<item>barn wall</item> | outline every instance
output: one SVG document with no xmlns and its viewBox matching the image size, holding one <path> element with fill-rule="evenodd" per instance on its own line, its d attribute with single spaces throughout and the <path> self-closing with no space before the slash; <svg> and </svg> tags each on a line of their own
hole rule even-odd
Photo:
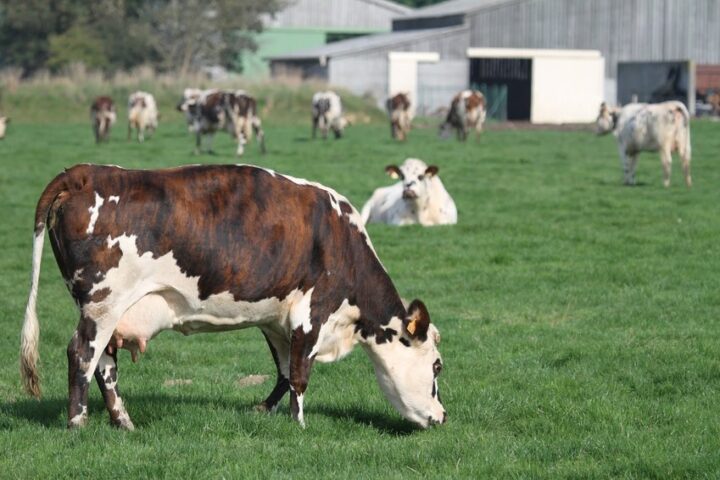
<svg viewBox="0 0 720 480">
<path fill-rule="evenodd" d="M 476 47 L 598 49 L 606 59 L 605 76 L 615 79 L 618 61 L 691 59 L 699 63 L 720 63 L 720 35 L 717 30 L 720 23 L 720 1 L 716 0 L 531 0 L 482 10 L 469 16 L 471 32 L 470 45 Z"/>
<path fill-rule="evenodd" d="M 462 62 L 467 70 L 467 61 L 466 51 L 468 43 L 468 30 L 466 29 L 419 40 L 396 44 L 386 47 L 364 52 L 355 53 L 351 55 L 334 57 L 329 60 L 328 77 L 330 84 L 342 86 L 349 89 L 357 94 L 371 94 L 378 101 L 378 105 L 382 106 L 388 95 L 388 54 L 392 51 L 437 52 L 440 56 L 440 62 L 453 69 L 449 73 L 453 78 L 449 81 L 453 89 L 461 83 L 456 80 L 460 68 L 458 61 Z M 420 63 L 418 76 L 419 88 L 423 86 L 422 73 L 427 66 Z M 465 73 L 461 88 L 467 88 L 470 79 Z M 432 73 L 436 78 L 439 73 Z M 418 104 L 419 109 L 424 107 Z"/>
<path fill-rule="evenodd" d="M 264 24 L 268 27 L 317 28 L 316 27 L 354 30 L 361 29 L 369 29 L 390 31 L 392 26 L 392 19 L 402 15 L 405 10 L 399 7 L 389 8 L 381 3 L 361 0 L 293 0 L 290 5 L 272 18 L 268 18 Z"/>
</svg>

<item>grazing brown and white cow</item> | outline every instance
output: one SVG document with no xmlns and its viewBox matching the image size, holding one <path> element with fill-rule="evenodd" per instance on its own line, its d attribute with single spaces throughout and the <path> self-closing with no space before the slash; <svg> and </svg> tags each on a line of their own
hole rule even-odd
<svg viewBox="0 0 720 480">
<path fill-rule="evenodd" d="M 476 133 L 476 139 L 479 139 L 486 116 L 486 103 L 484 95 L 480 91 L 464 90 L 456 95 L 452 100 L 446 119 L 440 126 L 440 136 L 444 138 L 448 137 L 452 129 L 456 130 L 457 138 L 462 141 L 467 140 L 468 131 L 475 129 Z"/>
<path fill-rule="evenodd" d="M 185 112 L 190 131 L 196 134 L 196 153 L 200 153 L 203 135 L 208 137 L 208 151 L 212 153 L 212 137 L 216 131 L 227 131 L 238 141 L 237 155 L 241 156 L 244 152 L 244 146 L 252 137 L 254 131 L 260 144 L 261 153 L 265 153 L 264 133 L 258 116 L 256 100 L 242 91 L 235 92 L 214 90 L 202 91 L 195 89 L 186 89 L 183 98 L 177 107 L 178 111 Z"/>
<path fill-rule="evenodd" d="M 419 159 L 407 159 L 400 167 L 393 165 L 386 167 L 386 171 L 392 178 L 402 180 L 393 185 L 376 189 L 371 197 L 363 206 L 361 215 L 363 223 L 384 223 L 392 225 L 404 225 L 419 224 L 426 226 L 449 224 L 457 224 L 457 210 L 454 202 L 437 175 L 439 168 L 433 165 L 429 166 Z"/>
<path fill-rule="evenodd" d="M 152 134 L 156 130 L 158 123 L 158 112 L 156 103 L 152 94 L 140 91 L 136 91 L 129 96 L 128 103 L 128 140 L 131 138 L 132 130 L 135 129 L 138 141 L 143 142 L 145 138 L 145 130 L 148 129 Z"/>
<path fill-rule="evenodd" d="M 392 138 L 402 141 L 406 139 L 411 127 L 411 123 L 410 100 L 408 94 L 402 93 L 398 93 L 387 100 L 386 107 L 389 116 L 391 127 L 391 134 Z"/>
<path fill-rule="evenodd" d="M 316 139 L 316 131 L 319 127 L 323 139 L 327 139 L 328 130 L 332 130 L 336 139 L 341 138 L 344 128 L 349 125 L 348 120 L 343 116 L 341 100 L 338 94 L 332 91 L 323 91 L 314 93 L 312 100 L 312 120 L 313 124 L 312 131 L 312 138 Z"/>
<path fill-rule="evenodd" d="M 10 117 L 0 116 L 0 139 L 4 139 L 6 132 L 7 126 L 10 122 Z"/>
<path fill-rule="evenodd" d="M 437 349 L 439 334 L 421 300 L 412 301 L 407 310 L 374 250 L 358 213 L 344 197 L 324 186 L 248 165 L 193 166 L 154 171 L 128 170 L 112 166 L 78 165 L 58 175 L 45 189 L 38 202 L 35 217 L 32 281 L 21 338 L 21 373 L 27 392 L 40 395 L 37 369 L 39 326 L 36 304 L 44 235 L 47 228 L 57 263 L 80 312 L 80 321 L 68 347 L 69 371 L 69 428 L 86 424 L 89 382 L 96 377 L 113 424 L 131 430 L 133 425 L 118 391 L 117 358 L 119 348 L 143 352 L 151 339 L 164 330 L 173 329 L 184 334 L 226 331 L 256 326 L 264 333 L 278 373 L 276 386 L 259 407 L 272 412 L 288 389 L 291 393 L 291 414 L 303 425 L 303 402 L 313 361 L 328 362 L 343 358 L 359 342 L 371 359 L 381 389 L 392 404 L 407 419 L 423 427 L 444 422 L 446 413 L 440 401 L 437 377 L 443 364 Z"/>
<path fill-rule="evenodd" d="M 660 152 L 664 178 L 663 182 L 665 187 L 670 187 L 672 152 L 678 152 L 681 159 L 686 185 L 691 188 L 692 182 L 690 169 L 691 155 L 690 126 L 690 115 L 685 105 L 676 100 L 655 104 L 634 103 L 620 108 L 616 107 L 611 108 L 602 102 L 597 122 L 597 133 L 601 135 L 613 132 L 616 137 L 626 185 L 636 185 L 635 175 L 638 154 L 643 151 Z"/>
<path fill-rule="evenodd" d="M 96 98 L 91 107 L 91 120 L 96 141 L 98 143 L 109 140 L 109 134 L 111 125 L 116 121 L 116 112 L 113 100 L 107 96 L 101 96 Z"/>
</svg>

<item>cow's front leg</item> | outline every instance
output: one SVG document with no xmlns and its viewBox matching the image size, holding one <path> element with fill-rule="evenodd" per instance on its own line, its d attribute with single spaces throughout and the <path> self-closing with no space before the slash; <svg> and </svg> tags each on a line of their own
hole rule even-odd
<svg viewBox="0 0 720 480">
<path fill-rule="evenodd" d="M 636 164 L 636 156 L 628 154 L 621 146 L 619 153 L 621 166 L 623 171 L 623 178 L 624 184 L 630 186 L 635 184 L 634 172 L 632 170 L 632 165 Z"/>
<path fill-rule="evenodd" d="M 118 388 L 117 351 L 108 346 L 108 351 L 103 352 L 99 360 L 98 365 L 95 371 L 95 378 L 97 382 L 104 399 L 106 407 L 109 413 L 111 424 L 119 428 L 130 430 L 134 430 L 134 426 L 126 410 Z"/>
<path fill-rule="evenodd" d="M 277 405 L 290 388 L 289 379 L 289 350 L 290 346 L 287 338 L 270 331 L 263 330 L 262 332 L 270 349 L 274 361 L 276 366 L 277 375 L 276 384 L 274 388 L 267 398 L 255 408 L 260 411 L 275 412 Z"/>
<path fill-rule="evenodd" d="M 314 329 L 305 334 L 302 324 L 293 331 L 290 348 L 290 369 L 291 413 L 293 418 L 304 428 L 305 426 L 303 409 L 304 397 L 306 391 L 313 362 L 313 358 L 309 354 L 317 338 L 317 334 Z"/>
<path fill-rule="evenodd" d="M 99 323 L 83 314 L 67 349 L 68 363 L 69 397 L 68 406 L 68 428 L 82 427 L 86 424 L 88 416 L 88 386 L 111 335 L 116 323 L 106 321 Z"/>
</svg>

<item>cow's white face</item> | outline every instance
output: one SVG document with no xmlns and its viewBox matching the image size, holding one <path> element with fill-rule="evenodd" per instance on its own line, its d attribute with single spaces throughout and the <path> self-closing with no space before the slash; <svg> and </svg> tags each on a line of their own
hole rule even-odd
<svg viewBox="0 0 720 480">
<path fill-rule="evenodd" d="M 8 117 L 0 117 L 0 139 L 2 139 L 5 137 L 6 127 L 10 120 Z"/>
<path fill-rule="evenodd" d="M 433 425 L 445 423 L 446 413 L 440 399 L 438 377 L 442 369 L 442 360 L 437 347 L 440 340 L 440 334 L 436 327 L 430 323 L 428 312 L 422 302 L 416 300 L 409 306 L 407 322 L 402 322 L 395 317 L 394 322 L 405 324 L 397 326 L 403 334 L 398 338 L 373 346 L 375 372 L 380 386 L 387 398 L 403 417 L 425 428 Z"/>
<path fill-rule="evenodd" d="M 596 131 L 598 135 L 604 135 L 612 132 L 615 128 L 617 117 L 617 112 L 615 109 L 611 109 L 603 102 L 600 107 L 599 115 L 596 121 Z"/>
<path fill-rule="evenodd" d="M 400 167 L 393 165 L 386 167 L 386 172 L 393 178 L 402 180 L 403 186 L 403 198 L 407 201 L 415 201 L 425 198 L 429 189 L 431 178 L 437 174 L 439 169 L 435 165 L 428 166 L 420 159 L 407 159 Z"/>
</svg>

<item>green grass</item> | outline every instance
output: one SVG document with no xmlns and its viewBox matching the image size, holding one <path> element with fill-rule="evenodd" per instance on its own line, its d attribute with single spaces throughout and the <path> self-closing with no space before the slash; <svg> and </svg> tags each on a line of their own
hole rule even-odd
<svg viewBox="0 0 720 480">
<path fill-rule="evenodd" d="M 440 166 L 440 175 L 459 206 L 459 225 L 437 228 L 370 226 L 369 231 L 380 256 L 404 298 L 423 298 L 441 332 L 445 367 L 440 384 L 450 423 L 427 431 L 415 430 L 382 397 L 362 348 L 337 364 L 316 364 L 305 401 L 307 428 L 303 431 L 290 419 L 286 399 L 278 415 L 257 414 L 252 408 L 271 390 L 273 378 L 261 385 L 239 388 L 236 379 L 251 374 L 275 374 L 271 357 L 258 330 L 188 337 L 166 332 L 154 340 L 136 365 L 121 352 L 120 378 L 125 401 L 138 430 L 128 433 L 110 428 L 97 388 L 91 387 L 90 425 L 82 431 L 66 431 L 66 347 L 78 318 L 46 242 L 40 290 L 42 400 L 38 402 L 22 395 L 17 366 L 19 335 L 28 290 L 34 205 L 43 187 L 62 168 L 80 162 L 116 163 L 127 167 L 152 168 L 199 162 L 236 162 L 228 136 L 216 138 L 217 156 L 191 156 L 192 142 L 181 123 L 162 124 L 157 136 L 143 145 L 124 142 L 122 128 L 115 128 L 111 144 L 96 147 L 87 124 L 14 122 L 0 146 L 0 234 L 3 305 L 0 316 L 0 477 L 20 478 L 93 477 L 251 478 L 255 477 L 336 478 L 718 478 L 720 474 L 720 309 L 719 124 L 693 123 L 694 187 L 686 190 L 676 163 L 671 189 L 662 188 L 660 161 L 654 153 L 640 156 L 637 188 L 624 188 L 613 139 L 582 132 L 489 131 L 479 144 L 436 140 L 434 129 L 415 130 L 406 144 L 391 143 L 386 124 L 352 127 L 343 141 L 308 142 L 309 125 L 267 124 L 268 154 L 262 157 L 253 143 L 243 160 L 325 183 L 345 194 L 360 208 L 375 187 L 391 183 L 382 167 L 413 155 Z M 167 379 L 190 379 L 190 385 L 163 386 Z"/>
</svg>

